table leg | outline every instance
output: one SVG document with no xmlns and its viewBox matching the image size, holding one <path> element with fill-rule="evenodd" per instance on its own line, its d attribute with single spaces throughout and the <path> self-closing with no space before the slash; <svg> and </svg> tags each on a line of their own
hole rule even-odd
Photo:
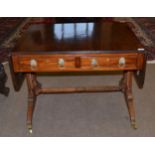
<svg viewBox="0 0 155 155">
<path fill-rule="evenodd" d="M 36 98 L 37 96 L 36 91 L 38 87 L 42 87 L 41 86 L 39 83 L 38 81 L 37 83 L 36 75 L 32 73 L 30 73 L 26 74 L 26 75 L 28 90 L 28 103 L 27 118 L 27 126 L 30 133 L 32 133 L 32 123 L 34 108 L 35 108 Z"/>
<path fill-rule="evenodd" d="M 45 90 L 41 87 L 41 85 L 37 80 L 36 75 L 33 73 L 27 73 L 26 75 L 28 90 L 28 102 L 27 119 L 27 126 L 29 130 L 30 133 L 32 133 L 32 122 L 33 114 L 35 106 L 36 100 L 37 95 L 39 95 L 41 91 Z M 129 113 L 131 124 L 134 129 L 136 129 L 136 125 L 135 112 L 133 100 L 132 89 L 132 78 L 133 72 L 131 71 L 125 71 L 123 75 L 123 77 L 120 83 L 119 89 L 120 88 L 124 94 L 126 100 L 127 106 Z M 51 92 L 50 90 L 49 92 Z"/>
<path fill-rule="evenodd" d="M 122 90 L 125 96 L 125 98 L 127 105 L 129 113 L 131 124 L 131 126 L 135 129 L 136 129 L 136 125 L 135 112 L 133 97 L 132 90 L 132 78 L 133 72 L 129 71 L 125 72 L 124 73 L 123 78 L 121 82 L 122 88 Z"/>
</svg>

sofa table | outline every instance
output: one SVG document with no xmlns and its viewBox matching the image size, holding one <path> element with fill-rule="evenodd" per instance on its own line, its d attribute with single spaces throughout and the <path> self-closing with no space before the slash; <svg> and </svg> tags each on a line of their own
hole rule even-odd
<svg viewBox="0 0 155 155">
<path fill-rule="evenodd" d="M 37 96 L 40 94 L 49 93 L 71 93 L 94 92 L 106 92 L 123 91 L 126 100 L 132 127 L 136 128 L 135 112 L 134 107 L 132 91 L 132 78 L 134 74 L 138 87 L 142 88 L 144 83 L 146 63 L 146 53 L 143 46 L 130 29 L 127 24 L 114 22 L 90 22 L 86 23 L 67 23 L 45 24 L 32 24 L 18 41 L 10 56 L 10 67 L 15 90 L 19 91 L 25 75 L 27 81 L 28 93 L 27 127 L 32 134 L 32 120 Z M 83 73 L 95 74 L 99 72 L 108 72 L 106 71 L 117 72 L 122 72 L 123 77 L 118 86 L 97 86 L 72 88 L 55 88 L 51 87 L 47 88 L 43 88 L 37 80 L 36 73 L 44 72 L 57 73 L 62 73 L 68 75 L 72 73 L 82 74 Z"/>
</svg>

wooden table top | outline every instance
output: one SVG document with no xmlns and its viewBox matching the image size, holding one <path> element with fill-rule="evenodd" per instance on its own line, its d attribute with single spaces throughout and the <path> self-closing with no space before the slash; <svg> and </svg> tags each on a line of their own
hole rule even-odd
<svg viewBox="0 0 155 155">
<path fill-rule="evenodd" d="M 26 32 L 24 33 L 17 43 L 13 51 L 14 52 L 29 52 L 33 53 L 38 52 L 62 52 L 84 52 L 89 51 L 89 53 L 93 52 L 114 51 L 112 50 L 120 51 L 124 50 L 127 51 L 129 50 L 134 51 L 140 48 L 143 48 L 143 46 L 134 34 L 127 24 L 123 23 L 113 22 L 100 22 L 96 23 L 90 22 L 92 23 L 78 23 L 44 24 L 38 24 L 30 25 Z"/>
</svg>

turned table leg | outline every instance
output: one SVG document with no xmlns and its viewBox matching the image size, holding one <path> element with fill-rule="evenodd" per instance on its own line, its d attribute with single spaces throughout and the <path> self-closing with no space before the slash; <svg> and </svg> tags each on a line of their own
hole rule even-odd
<svg viewBox="0 0 155 155">
<path fill-rule="evenodd" d="M 121 82 L 122 88 L 122 90 L 125 96 L 125 101 L 126 99 L 127 106 L 129 113 L 131 124 L 131 126 L 135 129 L 136 129 L 136 125 L 135 112 L 133 97 L 132 90 L 132 78 L 133 72 L 129 71 L 125 72 L 124 73 L 123 78 Z"/>
<path fill-rule="evenodd" d="M 30 73 L 26 74 L 26 75 L 28 90 L 28 102 L 27 117 L 27 126 L 30 133 L 32 133 L 32 124 L 33 114 L 35 106 L 37 94 L 36 93 L 38 88 L 42 87 L 41 86 L 37 80 L 36 77 L 36 75 L 32 73 Z"/>
</svg>

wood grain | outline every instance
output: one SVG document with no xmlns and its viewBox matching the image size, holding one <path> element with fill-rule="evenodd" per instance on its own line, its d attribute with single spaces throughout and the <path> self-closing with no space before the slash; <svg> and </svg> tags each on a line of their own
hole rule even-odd
<svg viewBox="0 0 155 155">
<path fill-rule="evenodd" d="M 143 68 L 144 61 L 144 57 L 142 53 L 138 53 L 134 52 L 136 53 L 126 53 L 116 54 L 118 53 L 110 54 L 51 54 L 53 55 L 45 54 L 36 54 L 30 55 L 26 54 L 20 55 L 15 55 L 12 57 L 13 61 L 14 71 L 17 72 L 66 72 L 70 71 L 72 72 L 76 71 L 80 72 L 87 71 L 105 71 L 118 70 L 116 71 L 125 70 L 138 70 Z M 122 67 L 119 63 L 120 58 L 124 57 L 127 63 L 123 66 Z M 37 66 L 33 67 L 30 65 L 31 60 L 35 60 L 37 62 Z M 58 62 L 60 58 L 64 60 L 64 67 L 61 67 Z M 92 64 L 92 61 L 94 58 L 97 62 L 98 64 L 95 68 Z"/>
</svg>

